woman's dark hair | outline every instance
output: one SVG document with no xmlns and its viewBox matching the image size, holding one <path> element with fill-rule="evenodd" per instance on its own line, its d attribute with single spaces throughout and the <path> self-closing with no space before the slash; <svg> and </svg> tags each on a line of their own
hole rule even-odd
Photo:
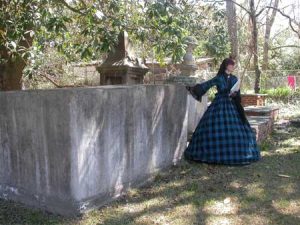
<svg viewBox="0 0 300 225">
<path fill-rule="evenodd" d="M 228 65 L 235 65 L 235 64 L 234 60 L 230 58 L 227 58 L 223 60 L 218 71 L 217 75 L 221 75 L 224 74 Z"/>
</svg>

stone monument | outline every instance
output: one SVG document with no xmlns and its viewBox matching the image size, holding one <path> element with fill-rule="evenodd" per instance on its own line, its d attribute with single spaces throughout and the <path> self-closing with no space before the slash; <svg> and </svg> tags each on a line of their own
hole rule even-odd
<svg viewBox="0 0 300 225">
<path fill-rule="evenodd" d="M 179 66 L 181 72 L 179 76 L 170 76 L 165 82 L 169 84 L 188 85 L 194 85 L 203 82 L 203 79 L 199 77 L 195 74 L 198 68 L 195 60 L 193 56 L 193 52 L 197 45 L 197 40 L 193 37 L 187 37 L 186 41 L 187 47 L 185 56 L 183 58 L 183 62 Z M 188 95 L 188 133 L 191 134 L 193 133 L 197 125 L 203 114 L 207 108 L 207 95 L 204 95 L 201 102 L 196 101 L 191 95 Z"/>
<path fill-rule="evenodd" d="M 142 84 L 143 82 L 144 76 L 147 72 L 149 70 L 142 60 L 136 57 L 130 43 L 127 32 L 123 31 L 125 32 L 121 32 L 118 38 L 118 42 L 113 51 L 110 52 L 107 58 L 97 69 L 100 74 L 100 85 L 107 85 L 130 84 Z"/>
<path fill-rule="evenodd" d="M 183 58 L 183 62 L 180 66 L 181 74 L 184 76 L 193 76 L 195 75 L 195 71 L 198 69 L 196 63 L 196 62 L 193 56 L 193 52 L 194 50 L 197 46 L 197 41 L 192 37 L 188 37 L 186 40 L 186 41 L 187 46 L 186 53 Z"/>
</svg>

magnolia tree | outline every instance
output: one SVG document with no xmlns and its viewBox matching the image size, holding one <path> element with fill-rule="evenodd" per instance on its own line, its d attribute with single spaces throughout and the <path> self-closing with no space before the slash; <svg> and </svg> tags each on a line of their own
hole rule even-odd
<svg viewBox="0 0 300 225">
<path fill-rule="evenodd" d="M 32 45 L 42 37 L 46 39 L 51 36 L 48 32 L 63 33 L 66 29 L 66 23 L 69 22 L 69 18 L 63 14 L 63 12 L 60 7 L 60 3 L 53 4 L 56 1 L 40 0 L 1 0 L 0 3 L 0 88 L 3 90 L 10 90 L 21 89 L 22 72 L 28 61 L 31 56 Z"/>
<path fill-rule="evenodd" d="M 115 43 L 120 32 L 126 30 L 141 50 L 143 58 L 154 52 L 156 58 L 162 62 L 164 57 L 171 57 L 173 61 L 179 61 L 184 53 L 186 36 L 194 35 L 202 43 L 198 53 L 209 52 L 217 57 L 225 55 L 227 50 L 226 35 L 223 24 L 224 13 L 215 6 L 204 5 L 199 1 L 190 1 L 186 0 L 176 1 L 163 0 L 159 1 L 153 1 L 85 0 L 0 0 L 0 89 L 5 90 L 21 89 L 23 71 L 28 62 L 34 62 L 35 58 L 43 56 L 42 52 L 45 48 L 54 47 L 71 61 L 86 59 L 99 59 L 101 54 L 109 51 Z"/>
</svg>

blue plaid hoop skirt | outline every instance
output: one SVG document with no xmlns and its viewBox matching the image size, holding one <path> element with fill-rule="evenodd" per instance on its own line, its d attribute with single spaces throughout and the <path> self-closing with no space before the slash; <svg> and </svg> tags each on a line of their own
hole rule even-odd
<svg viewBox="0 0 300 225">
<path fill-rule="evenodd" d="M 238 165 L 248 164 L 252 162 L 260 160 L 260 153 L 257 145 L 255 136 L 248 122 L 249 121 L 243 122 L 233 101 L 227 94 L 217 94 L 215 98 L 204 114 L 196 128 L 193 134 L 189 144 L 184 154 L 185 158 L 188 160 L 198 161 L 208 163 Z"/>
</svg>

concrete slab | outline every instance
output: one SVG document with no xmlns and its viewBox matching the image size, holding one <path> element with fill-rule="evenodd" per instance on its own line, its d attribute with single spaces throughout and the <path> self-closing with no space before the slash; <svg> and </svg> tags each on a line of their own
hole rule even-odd
<svg viewBox="0 0 300 225">
<path fill-rule="evenodd" d="M 255 133 L 257 142 L 260 143 L 268 137 L 271 133 L 273 128 L 274 120 L 269 116 L 247 116 L 249 122 L 251 127 Z"/>
<path fill-rule="evenodd" d="M 279 108 L 264 106 L 246 106 L 248 107 L 244 107 L 245 112 L 247 116 L 270 116 L 273 120 L 277 120 L 279 115 Z"/>
<path fill-rule="evenodd" d="M 187 136 L 187 92 L 183 86 L 167 85 L 135 85 L 133 86 L 110 86 L 91 88 L 85 88 L 0 92 L 0 198 L 14 200 L 55 213 L 66 215 L 76 215 L 102 205 L 118 197 L 129 188 L 139 186 L 149 179 L 153 173 L 177 163 L 180 159 L 186 146 Z"/>
</svg>

